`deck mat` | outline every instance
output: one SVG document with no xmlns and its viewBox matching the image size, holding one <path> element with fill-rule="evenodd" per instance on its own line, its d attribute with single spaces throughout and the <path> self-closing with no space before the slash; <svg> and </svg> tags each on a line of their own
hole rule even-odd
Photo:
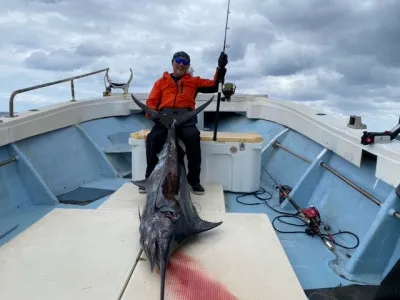
<svg viewBox="0 0 400 300">
<path fill-rule="evenodd" d="M 307 295 L 309 300 L 370 300 L 375 300 L 375 296 L 379 287 L 380 286 L 360 285 L 351 285 L 347 286 L 342 286 L 331 288 L 313 289 L 305 290 L 306 295 Z"/>
<path fill-rule="evenodd" d="M 60 203 L 67 204 L 81 205 L 82 206 L 87 205 L 97 200 L 114 193 L 114 190 L 104 189 L 85 187 L 80 187 L 76 189 L 58 196 L 57 197 Z"/>
<path fill-rule="evenodd" d="M 341 286 L 333 288 L 313 289 L 305 290 L 306 295 L 308 296 L 310 300 L 385 300 L 396 300 L 400 299 L 400 258 L 384 279 L 380 285 L 357 285 Z"/>
</svg>

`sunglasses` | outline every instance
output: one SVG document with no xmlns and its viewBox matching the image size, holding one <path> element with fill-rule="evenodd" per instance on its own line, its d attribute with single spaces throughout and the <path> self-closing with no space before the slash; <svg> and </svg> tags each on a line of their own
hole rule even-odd
<svg viewBox="0 0 400 300">
<path fill-rule="evenodd" d="M 187 59 L 186 59 L 178 57 L 178 58 L 175 59 L 175 61 L 177 64 L 184 63 L 182 64 L 187 65 L 191 62 Z"/>
</svg>

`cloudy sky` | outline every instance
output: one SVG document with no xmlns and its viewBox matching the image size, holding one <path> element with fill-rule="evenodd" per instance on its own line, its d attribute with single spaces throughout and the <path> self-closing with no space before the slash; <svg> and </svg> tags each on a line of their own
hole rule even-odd
<svg viewBox="0 0 400 300">
<path fill-rule="evenodd" d="M 393 127 L 400 113 L 400 1 L 342 0 L 331 1 L 311 0 L 232 0 L 227 39 L 229 60 L 226 80 L 235 82 L 238 93 L 265 93 L 275 99 L 300 101 L 345 114 L 362 114 L 373 128 Z M 135 74 L 131 92 L 147 92 L 162 73 L 171 68 L 170 61 L 173 52 L 185 49 L 191 56 L 195 75 L 209 77 L 213 75 L 223 43 L 227 0 L 209 0 L 195 1 L 171 0 L 167 1 L 121 0 L 0 0 L 1 5 L 0 16 L 0 110 L 8 111 L 8 98 L 13 90 L 108 67 L 113 81 L 127 81 L 130 66 Z M 70 86 L 66 83 L 16 96 L 15 111 L 19 111 L 70 99 Z M 103 74 L 75 81 L 76 97 L 99 97 L 104 90 Z"/>
</svg>

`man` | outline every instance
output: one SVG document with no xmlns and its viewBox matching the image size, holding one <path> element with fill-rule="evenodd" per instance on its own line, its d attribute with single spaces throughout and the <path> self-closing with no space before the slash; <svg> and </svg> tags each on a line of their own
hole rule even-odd
<svg viewBox="0 0 400 300">
<path fill-rule="evenodd" d="M 219 80 L 224 78 L 228 61 L 227 55 L 222 52 L 218 60 L 218 66 L 213 79 L 205 79 L 197 76 L 195 77 L 188 73 L 190 65 L 190 56 L 184 51 L 174 53 L 172 60 L 173 73 L 164 72 L 163 76 L 155 82 L 148 99 L 146 105 L 154 110 L 180 114 L 195 109 L 196 105 L 195 99 L 198 93 L 213 93 L 218 91 L 218 86 Z M 197 115 L 182 125 L 177 132 L 179 137 L 183 142 L 185 146 L 188 163 L 188 171 L 187 178 L 192 192 L 199 195 L 204 194 L 204 189 L 200 182 L 201 153 L 200 144 L 200 133 L 196 126 L 197 122 Z M 161 150 L 166 140 L 168 130 L 154 119 L 155 124 L 146 139 L 146 149 L 147 165 L 145 178 L 148 178 L 158 162 L 158 154 Z M 139 192 L 144 193 L 144 190 L 139 189 Z"/>
</svg>

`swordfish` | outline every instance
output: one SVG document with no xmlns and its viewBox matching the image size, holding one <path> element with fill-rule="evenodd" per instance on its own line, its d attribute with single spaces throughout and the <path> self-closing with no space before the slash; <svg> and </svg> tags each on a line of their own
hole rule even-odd
<svg viewBox="0 0 400 300">
<path fill-rule="evenodd" d="M 197 234 L 213 229 L 222 224 L 222 222 L 210 222 L 200 218 L 191 200 L 184 162 L 182 157 L 178 153 L 178 144 L 177 127 L 196 115 L 213 101 L 214 95 L 205 103 L 194 110 L 181 115 L 167 115 L 151 109 L 139 101 L 131 94 L 132 99 L 144 112 L 148 113 L 151 119 L 158 119 L 168 130 L 167 139 L 159 155 L 159 161 L 147 180 L 137 181 L 132 181 L 135 185 L 146 188 L 147 198 L 142 214 L 139 212 L 140 224 L 139 228 L 140 236 L 140 244 L 150 263 L 151 272 L 153 272 L 156 265 L 160 270 L 161 277 L 160 292 L 160 299 L 164 300 L 166 271 L 170 255 L 181 244 L 189 238 Z"/>
</svg>

